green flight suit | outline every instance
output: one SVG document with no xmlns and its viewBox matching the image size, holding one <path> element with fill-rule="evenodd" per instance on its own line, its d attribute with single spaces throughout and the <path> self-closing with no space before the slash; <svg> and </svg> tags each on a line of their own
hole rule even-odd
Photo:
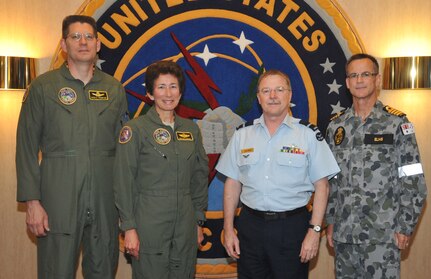
<svg viewBox="0 0 431 279">
<path fill-rule="evenodd" d="M 176 116 L 174 130 L 169 126 L 163 125 L 154 107 L 144 115 L 130 121 L 124 126 L 120 134 L 115 163 L 114 187 L 116 204 L 119 210 L 122 230 L 136 229 L 140 240 L 139 259 L 132 258 L 133 278 L 163 279 L 174 278 L 182 279 L 194 278 L 197 250 L 197 220 L 204 220 L 204 214 L 208 201 L 208 159 L 202 144 L 201 134 L 198 127 L 193 121 Z"/>
<path fill-rule="evenodd" d="M 113 278 L 118 261 L 118 213 L 115 207 L 112 183 L 116 139 L 122 121 L 127 121 L 127 102 L 124 88 L 117 80 L 96 68 L 93 77 L 87 85 L 72 76 L 65 64 L 58 69 L 45 73 L 33 81 L 25 95 L 19 118 L 17 137 L 16 164 L 18 184 L 17 199 L 21 203 L 30 200 L 40 200 L 42 205 L 47 212 L 50 230 L 47 236 L 38 238 L 38 278 L 74 278 L 79 250 L 82 240 L 83 256 L 83 270 L 85 278 Z M 38 162 L 39 149 L 42 154 L 42 161 Z"/>
</svg>

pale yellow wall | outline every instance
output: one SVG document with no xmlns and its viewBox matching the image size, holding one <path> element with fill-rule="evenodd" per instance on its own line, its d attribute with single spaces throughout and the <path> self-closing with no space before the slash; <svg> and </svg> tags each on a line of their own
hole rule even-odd
<svg viewBox="0 0 431 279">
<path fill-rule="evenodd" d="M 431 9 L 431 1 L 427 0 L 339 0 L 338 2 L 351 20 L 368 52 L 378 57 L 410 55 L 424 55 L 431 56 L 431 18 L 428 13 Z M 15 202 L 16 179 L 14 162 L 16 125 L 23 92 L 0 92 L 0 153 L 2 157 L 0 161 L 0 225 L 2 229 L 0 240 L 0 278 L 36 278 L 36 264 L 35 245 L 26 232 L 24 211 Z M 38 58 L 38 74 L 45 72 L 49 67 L 51 60 L 60 38 L 61 21 L 65 15 L 75 13 L 85 0 L 70 0 L 66 1 L 50 0 L 0 0 L 0 55 L 29 56 Z M 431 147 L 428 141 L 431 136 L 431 122 L 428 118 L 431 114 L 428 109 L 431 104 L 431 90 L 421 90 L 419 91 L 382 91 L 381 98 L 384 102 L 406 112 L 415 126 L 417 137 L 420 147 L 427 183 L 431 189 Z M 430 196 L 426 210 L 410 248 L 403 256 L 402 267 L 402 278 L 413 278 L 417 279 L 428 278 L 431 273 L 431 242 L 427 238 L 431 233 Z M 318 261 L 313 262 L 310 278 L 333 278 L 333 259 L 323 238 Z M 126 263 L 121 255 L 117 279 L 131 278 L 129 267 Z"/>
</svg>

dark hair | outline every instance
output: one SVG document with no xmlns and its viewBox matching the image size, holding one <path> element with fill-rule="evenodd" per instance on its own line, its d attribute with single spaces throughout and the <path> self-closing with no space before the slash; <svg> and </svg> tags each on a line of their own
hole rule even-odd
<svg viewBox="0 0 431 279">
<path fill-rule="evenodd" d="M 81 15 L 69 15 L 63 19 L 62 26 L 62 35 L 63 39 L 66 39 L 69 34 L 69 26 L 72 24 L 77 22 L 82 23 L 86 23 L 92 26 L 95 35 L 97 39 L 97 25 L 95 19 L 89 16 Z"/>
<path fill-rule="evenodd" d="M 146 72 L 145 80 L 145 84 L 147 92 L 151 95 L 153 95 L 154 85 L 155 80 L 162 74 L 170 74 L 176 77 L 178 80 L 181 95 L 185 89 L 185 80 L 184 76 L 183 71 L 179 65 L 174 62 L 170 61 L 159 61 L 154 63 L 149 66 Z"/>
<path fill-rule="evenodd" d="M 257 91 L 259 88 L 259 86 L 262 80 L 263 79 L 268 76 L 273 75 L 278 75 L 285 79 L 286 82 L 290 90 L 291 88 L 291 84 L 289 76 L 283 72 L 279 70 L 273 69 L 271 69 L 261 74 L 257 82 Z"/>
<path fill-rule="evenodd" d="M 356 60 L 367 59 L 368 59 L 372 62 L 374 67 L 374 70 L 377 74 L 379 71 L 379 65 L 375 57 L 371 55 L 363 53 L 359 53 L 351 56 L 350 58 L 346 63 L 345 70 L 347 76 L 347 69 L 350 64 L 351 63 Z"/>
</svg>

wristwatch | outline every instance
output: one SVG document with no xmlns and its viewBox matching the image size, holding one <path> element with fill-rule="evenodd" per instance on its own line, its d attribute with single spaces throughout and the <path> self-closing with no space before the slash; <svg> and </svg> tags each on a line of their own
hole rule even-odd
<svg viewBox="0 0 431 279">
<path fill-rule="evenodd" d="M 309 224 L 309 228 L 313 229 L 314 231 L 320 233 L 322 229 L 320 225 L 315 225 Z"/>
<path fill-rule="evenodd" d="M 205 221 L 203 220 L 199 220 L 198 219 L 197 224 L 199 227 L 203 227 L 205 223 Z"/>
</svg>

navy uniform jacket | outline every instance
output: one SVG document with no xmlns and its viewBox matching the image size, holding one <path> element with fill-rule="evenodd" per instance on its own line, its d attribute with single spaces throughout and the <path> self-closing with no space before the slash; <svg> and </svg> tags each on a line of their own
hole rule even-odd
<svg viewBox="0 0 431 279">
<path fill-rule="evenodd" d="M 411 235 L 419 218 L 427 193 L 425 181 L 413 127 L 404 114 L 387 106 L 378 101 L 364 123 L 356 116 L 352 107 L 330 122 L 327 131 L 327 141 L 341 169 L 336 178 L 330 180 L 330 194 L 327 209 L 326 219 L 328 224 L 334 224 L 334 240 L 345 243 L 351 243 L 355 244 L 368 243 L 376 244 L 394 242 L 394 232 Z"/>
</svg>

